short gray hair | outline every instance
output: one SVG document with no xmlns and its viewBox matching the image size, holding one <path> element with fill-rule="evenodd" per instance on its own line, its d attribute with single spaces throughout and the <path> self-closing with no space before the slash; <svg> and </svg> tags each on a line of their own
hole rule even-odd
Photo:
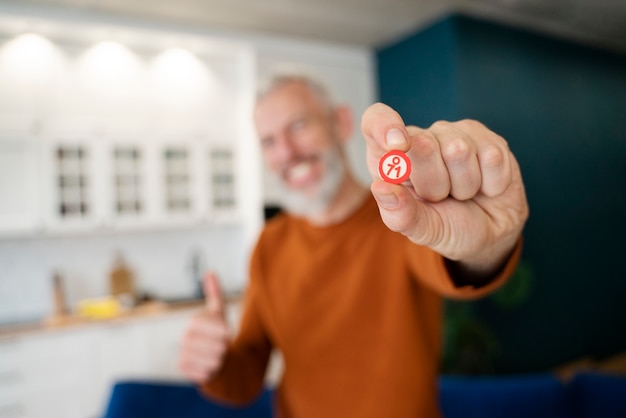
<svg viewBox="0 0 626 418">
<path fill-rule="evenodd" d="M 257 93 L 257 103 L 270 93 L 287 84 L 294 83 L 303 84 L 309 91 L 313 93 L 323 106 L 328 108 L 330 110 L 335 107 L 334 102 L 328 90 L 324 84 L 310 76 L 303 74 L 279 74 L 271 77 L 268 82 L 261 87 Z"/>
</svg>

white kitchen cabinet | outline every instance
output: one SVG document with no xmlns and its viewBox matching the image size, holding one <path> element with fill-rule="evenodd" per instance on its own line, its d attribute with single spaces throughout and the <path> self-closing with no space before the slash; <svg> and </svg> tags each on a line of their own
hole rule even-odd
<svg viewBox="0 0 626 418">
<path fill-rule="evenodd" d="M 91 417 L 100 416 L 106 407 L 111 387 L 118 380 L 141 376 L 149 365 L 148 359 L 151 349 L 159 351 L 161 347 L 151 347 L 147 345 L 142 337 L 143 324 L 134 321 L 114 324 L 101 324 L 93 333 L 91 337 L 91 344 L 93 352 L 93 372 L 91 377 L 87 415 Z"/>
<path fill-rule="evenodd" d="M 216 141 L 226 141 L 234 150 L 250 141 L 252 100 L 254 95 L 254 53 L 247 43 L 188 33 L 180 46 L 164 47 L 181 34 L 163 29 L 125 28 L 132 35 L 116 51 L 123 51 L 124 64 L 109 72 L 104 63 L 112 60 L 93 61 L 103 50 L 75 24 L 51 19 L 46 23 L 59 29 L 47 40 L 63 60 L 47 82 L 38 84 L 16 81 L 0 67 L 0 238 L 10 233 L 32 236 L 37 234 L 58 235 L 144 228 L 165 228 L 236 220 L 250 230 L 249 235 L 255 235 L 260 219 L 261 205 L 258 199 L 245 211 L 235 211 L 241 201 L 231 187 L 233 177 L 225 170 L 211 171 L 211 154 L 206 150 Z M 8 132 L 17 132 L 26 139 L 8 137 Z M 253 167 L 243 175 L 258 177 Z"/>
<path fill-rule="evenodd" d="M 0 139 L 0 193 L 3 197 L 0 201 L 0 236 L 38 234 L 44 232 L 48 234 L 80 230 L 91 230 L 101 225 L 104 217 L 103 205 L 105 197 L 102 193 L 102 148 L 88 136 L 72 135 L 60 135 L 50 138 L 26 138 L 14 140 Z"/>
<path fill-rule="evenodd" d="M 117 228 L 132 227 L 149 224 L 152 215 L 148 200 L 148 190 L 150 174 L 148 168 L 148 154 L 146 146 L 137 141 L 107 140 L 104 156 L 105 162 L 102 175 L 106 176 L 104 196 L 106 195 L 104 212 L 106 224 Z"/>
<path fill-rule="evenodd" d="M 43 416 L 58 418 L 85 418 L 86 403 L 85 396 L 91 374 L 90 369 L 92 364 L 89 339 L 84 338 L 84 334 L 59 332 L 50 334 L 44 333 L 28 337 L 16 337 L 6 340 L 0 340 L 0 413 L 0 417 L 39 418 Z"/>
<path fill-rule="evenodd" d="M 177 367 L 180 340 L 190 317 L 196 311 L 192 308 L 156 315 L 102 323 L 54 331 L 45 331 L 5 338 L 0 337 L 0 418 L 94 418 L 103 416 L 115 381 L 128 379 L 184 380 Z"/>
<path fill-rule="evenodd" d="M 103 159 L 101 155 L 102 150 L 95 141 L 87 136 L 73 135 L 62 136 L 58 135 L 43 141 L 43 201 L 45 209 L 44 216 L 45 227 L 47 232 L 61 232 L 77 230 L 90 230 L 100 225 L 103 218 L 103 201 L 104 197 L 101 193 L 103 180 L 100 169 Z"/>
<path fill-rule="evenodd" d="M 186 309 L 166 314 L 153 316 L 112 324 L 102 324 L 93 334 L 91 342 L 94 354 L 94 364 L 87 415 L 89 417 L 101 416 L 105 411 L 114 383 L 123 380 L 160 380 L 181 381 L 185 379 L 178 369 L 178 358 L 181 339 L 191 316 L 195 313 L 195 309 Z"/>
<path fill-rule="evenodd" d="M 4 402 L 0 399 L 0 418 L 39 418 L 43 417 L 50 418 L 85 418 L 81 408 L 80 402 L 73 398 L 80 392 L 78 387 L 68 388 L 53 389 L 44 394 L 40 393 L 29 394 L 25 396 L 19 396 L 9 401 Z"/>
<path fill-rule="evenodd" d="M 142 363 L 143 368 L 137 373 L 136 377 L 147 379 L 168 380 L 185 380 L 178 368 L 178 359 L 181 340 L 190 318 L 190 312 L 181 312 L 157 318 L 148 318 L 142 322 L 141 327 L 136 330 L 144 348 Z"/>
<path fill-rule="evenodd" d="M 41 187 L 42 173 L 40 159 L 40 143 L 33 139 L 8 136 L 0 136 L 0 236 L 8 234 L 23 233 L 32 233 L 38 231 L 42 226 L 42 217 L 41 208 L 42 204 Z"/>
<path fill-rule="evenodd" d="M 171 224 L 188 224 L 198 220 L 205 209 L 201 195 L 202 191 L 199 184 L 203 167 L 200 166 L 196 144 L 190 141 L 163 141 L 158 145 L 157 164 L 157 169 L 154 176 L 158 181 L 158 191 L 156 204 L 159 218 Z"/>
<path fill-rule="evenodd" d="M 237 184 L 238 176 L 235 165 L 235 152 L 232 146 L 224 145 L 216 145 L 206 141 L 174 141 L 170 140 L 161 142 L 149 152 L 148 164 L 152 169 L 147 188 L 147 205 L 155 223 L 162 225 L 175 225 L 201 223 L 208 224 L 216 224 L 233 223 L 242 221 Z"/>
<path fill-rule="evenodd" d="M 48 234 L 60 234 L 79 231 L 88 232 L 188 225 L 196 223 L 221 224 L 241 221 L 235 148 L 225 145 L 215 145 L 204 141 L 174 140 L 147 142 L 107 138 L 95 139 L 75 135 L 56 137 L 42 141 L 34 139 L 0 140 L 0 221 L 0 236 L 10 234 L 35 234 L 43 231 Z"/>
<path fill-rule="evenodd" d="M 207 182 L 206 189 L 208 192 L 208 205 L 210 209 L 211 219 L 215 222 L 234 222 L 241 216 L 240 211 L 240 203 L 238 189 L 239 174 L 236 169 L 236 150 L 231 147 L 225 145 L 215 146 L 209 146 L 205 154 L 206 178 Z"/>
</svg>

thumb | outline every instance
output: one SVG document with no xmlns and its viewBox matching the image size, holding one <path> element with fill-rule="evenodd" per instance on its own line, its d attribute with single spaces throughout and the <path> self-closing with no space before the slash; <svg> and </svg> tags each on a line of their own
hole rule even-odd
<svg viewBox="0 0 626 418">
<path fill-rule="evenodd" d="M 205 274 L 203 281 L 203 286 L 205 298 L 205 306 L 208 311 L 213 314 L 223 314 L 223 305 L 224 307 L 223 298 L 221 289 L 217 275 L 213 272 L 209 272 Z"/>
<path fill-rule="evenodd" d="M 375 180 L 371 186 L 372 193 L 377 202 L 382 220 L 390 230 L 401 233 L 417 244 L 427 246 L 431 246 L 437 243 L 439 239 L 439 232 L 441 229 L 440 220 L 430 208 L 428 204 L 414 197 L 413 193 L 406 187 L 399 185 L 395 185 L 379 180 Z"/>
</svg>

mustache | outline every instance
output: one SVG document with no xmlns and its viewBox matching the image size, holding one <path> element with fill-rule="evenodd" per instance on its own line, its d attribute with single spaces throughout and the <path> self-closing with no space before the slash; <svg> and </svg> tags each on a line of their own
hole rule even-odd
<svg viewBox="0 0 626 418">
<path fill-rule="evenodd" d="M 317 153 L 312 154 L 297 156 L 291 160 L 280 166 L 277 171 L 279 172 L 281 177 L 287 177 L 290 171 L 299 166 L 303 164 L 309 164 L 314 163 L 323 159 L 323 154 Z"/>
<path fill-rule="evenodd" d="M 332 200 L 335 196 L 339 188 L 346 169 L 343 162 L 340 152 L 335 147 L 324 152 L 312 154 L 305 156 L 299 157 L 287 163 L 282 169 L 288 170 L 293 167 L 299 164 L 320 160 L 324 167 L 324 175 L 315 187 L 304 192 L 291 189 L 288 184 L 283 170 L 269 171 L 270 180 L 275 184 L 276 197 L 280 206 L 290 213 L 303 216 L 314 215 L 325 210 L 330 204 Z"/>
</svg>

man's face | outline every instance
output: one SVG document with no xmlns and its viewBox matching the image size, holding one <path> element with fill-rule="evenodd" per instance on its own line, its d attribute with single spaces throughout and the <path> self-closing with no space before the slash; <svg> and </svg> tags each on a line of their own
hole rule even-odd
<svg viewBox="0 0 626 418">
<path fill-rule="evenodd" d="M 283 187 L 282 194 L 285 199 L 283 203 L 286 209 L 301 214 L 307 214 L 324 209 L 335 195 L 342 180 L 344 165 L 340 149 L 341 140 L 337 132 L 333 110 L 324 105 L 304 84 L 293 82 L 281 86 L 267 95 L 258 103 L 255 114 L 255 121 L 265 162 Z"/>
</svg>

